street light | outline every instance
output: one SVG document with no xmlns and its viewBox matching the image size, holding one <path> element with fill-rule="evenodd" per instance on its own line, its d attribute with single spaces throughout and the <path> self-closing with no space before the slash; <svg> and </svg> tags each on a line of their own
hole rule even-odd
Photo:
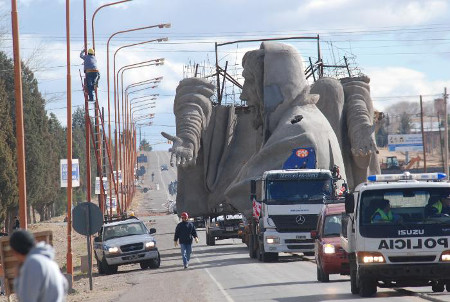
<svg viewBox="0 0 450 302">
<path fill-rule="evenodd" d="M 132 32 L 141 30 L 155 28 L 169 28 L 171 27 L 170 23 L 164 23 L 166 24 L 161 24 L 142 27 L 125 30 L 119 31 L 112 34 L 109 38 L 107 42 L 107 86 L 108 114 L 108 123 L 109 145 L 111 145 L 111 122 L 110 124 L 111 116 L 110 95 L 110 84 L 109 63 L 109 44 L 113 37 L 117 35 L 129 32 Z M 109 175 L 112 176 L 112 172 L 111 170 Z M 112 192 L 110 187 L 110 197 Z M 111 210 L 110 214 L 112 215 L 112 207 Z M 117 180 L 118 178 L 118 172 L 117 174 Z M 117 158 L 116 156 L 116 160 L 117 162 Z"/>
</svg>

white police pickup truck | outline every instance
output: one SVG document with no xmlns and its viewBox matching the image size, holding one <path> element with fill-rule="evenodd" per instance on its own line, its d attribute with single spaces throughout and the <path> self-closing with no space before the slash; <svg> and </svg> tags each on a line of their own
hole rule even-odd
<svg viewBox="0 0 450 302">
<path fill-rule="evenodd" d="M 352 194 L 346 196 L 346 213 L 343 217 L 341 239 L 342 246 L 349 255 L 351 282 L 351 292 L 365 297 L 374 295 L 379 287 L 396 287 L 431 286 L 434 292 L 450 291 L 450 218 L 438 205 L 441 200 L 450 195 L 450 183 L 444 181 L 447 175 L 439 173 L 413 174 L 407 172 L 403 174 L 373 175 L 368 177 L 369 182 L 358 185 Z"/>
<path fill-rule="evenodd" d="M 153 268 L 158 268 L 160 265 L 160 255 L 156 245 L 155 239 L 150 235 L 156 232 L 155 228 L 148 229 L 142 221 L 133 216 L 127 219 L 103 224 L 98 236 L 94 238 L 94 252 L 97 264 L 99 274 L 113 274 L 117 272 L 118 266 L 128 264 L 139 263 L 142 269 Z"/>
</svg>

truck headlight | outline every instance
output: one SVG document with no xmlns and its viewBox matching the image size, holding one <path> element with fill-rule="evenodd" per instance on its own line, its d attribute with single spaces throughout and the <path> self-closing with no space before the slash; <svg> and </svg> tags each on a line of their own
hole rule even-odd
<svg viewBox="0 0 450 302">
<path fill-rule="evenodd" d="M 155 242 L 151 241 L 146 243 L 145 244 L 145 248 L 147 249 L 151 249 L 155 247 Z"/>
<path fill-rule="evenodd" d="M 334 254 L 335 252 L 335 246 L 331 244 L 324 244 L 323 246 L 323 250 L 325 254 Z"/>
<path fill-rule="evenodd" d="M 444 251 L 441 255 L 440 259 L 441 261 L 446 262 L 450 261 L 450 251 Z"/>
<path fill-rule="evenodd" d="M 269 244 L 279 244 L 280 242 L 280 238 L 277 236 L 270 236 L 266 237 L 266 243 Z"/>
<path fill-rule="evenodd" d="M 119 252 L 119 248 L 117 247 L 109 247 L 108 250 L 109 253 L 114 254 Z"/>
<path fill-rule="evenodd" d="M 364 264 L 371 263 L 385 263 L 385 260 L 382 254 L 378 252 L 359 252 L 358 254 L 357 252 L 358 262 L 361 263 L 366 263 Z"/>
</svg>

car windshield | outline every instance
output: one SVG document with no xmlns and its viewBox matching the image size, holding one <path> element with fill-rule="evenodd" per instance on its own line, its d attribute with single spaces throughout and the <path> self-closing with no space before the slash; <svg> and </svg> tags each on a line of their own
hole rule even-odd
<svg viewBox="0 0 450 302">
<path fill-rule="evenodd" d="M 299 180 L 271 180 L 267 181 L 267 203 L 285 203 L 289 204 L 308 203 L 323 203 L 323 199 L 331 196 L 332 192 L 332 179 L 303 179 Z"/>
<path fill-rule="evenodd" d="M 444 197 L 449 195 L 450 188 L 405 188 L 401 189 L 377 190 L 369 190 L 362 193 L 360 206 L 361 216 L 361 225 L 380 225 L 384 224 L 408 226 L 413 225 L 440 224 L 450 224 L 450 208 L 444 201 Z"/>
<path fill-rule="evenodd" d="M 341 219 L 342 215 L 341 214 L 338 214 L 334 215 L 329 215 L 325 217 L 324 225 L 323 230 L 323 237 L 335 237 L 340 235 L 341 225 Z"/>
<path fill-rule="evenodd" d="M 138 235 L 146 234 L 148 232 L 147 231 L 144 225 L 140 222 L 134 222 L 132 223 L 122 224 L 110 226 L 106 226 L 104 230 L 104 235 L 103 240 L 106 240 L 114 238 L 127 236 Z"/>
</svg>

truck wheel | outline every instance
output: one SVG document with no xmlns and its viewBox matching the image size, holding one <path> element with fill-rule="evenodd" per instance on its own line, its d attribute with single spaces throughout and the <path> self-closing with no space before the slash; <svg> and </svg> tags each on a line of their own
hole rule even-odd
<svg viewBox="0 0 450 302">
<path fill-rule="evenodd" d="M 439 281 L 435 283 L 432 286 L 432 291 L 435 292 L 443 292 L 445 288 L 445 287 L 444 283 L 443 283 Z"/>
<path fill-rule="evenodd" d="M 359 293 L 361 297 L 370 297 L 374 295 L 377 291 L 377 285 L 376 281 L 369 278 L 360 278 L 359 283 Z"/>
<path fill-rule="evenodd" d="M 159 252 L 158 251 L 157 258 L 153 259 L 149 261 L 149 266 L 151 269 L 155 269 L 160 267 L 160 263 L 161 261 Z"/>
<path fill-rule="evenodd" d="M 278 253 L 265 252 L 264 247 L 263 245 L 260 245 L 260 257 L 262 262 L 269 262 L 278 260 Z"/>
<path fill-rule="evenodd" d="M 359 294 L 359 290 L 357 278 L 357 273 L 356 269 L 351 268 L 350 273 L 350 277 L 351 293 L 354 294 Z"/>
<path fill-rule="evenodd" d="M 105 258 L 104 257 L 100 264 L 102 267 L 103 272 L 108 275 L 117 273 L 118 269 L 118 266 L 116 265 L 108 265 Z"/>
<path fill-rule="evenodd" d="M 446 288 L 447 292 L 450 292 L 450 283 L 446 283 Z"/>
<path fill-rule="evenodd" d="M 257 258 L 257 255 L 255 246 L 254 241 L 254 237 L 253 235 L 249 235 L 248 239 L 248 243 L 249 253 L 250 258 L 254 259 Z"/>
</svg>

